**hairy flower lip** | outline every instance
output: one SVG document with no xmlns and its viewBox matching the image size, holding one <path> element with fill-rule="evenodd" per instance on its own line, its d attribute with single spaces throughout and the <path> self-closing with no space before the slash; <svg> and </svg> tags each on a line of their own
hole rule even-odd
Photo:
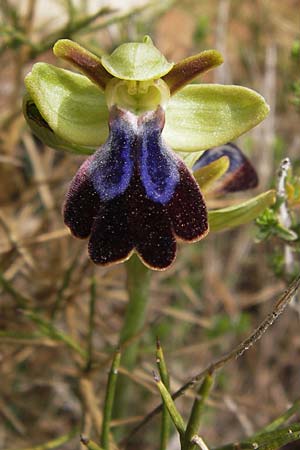
<svg viewBox="0 0 300 450">
<path fill-rule="evenodd" d="M 110 121 L 110 135 L 105 145 L 84 162 L 71 183 L 64 207 L 64 221 L 74 235 L 83 238 L 89 237 L 89 254 L 94 263 L 101 265 L 106 265 L 124 261 L 135 251 L 147 266 L 157 270 L 164 270 L 174 262 L 176 255 L 176 239 L 193 243 L 204 237 L 208 231 L 207 213 L 204 201 L 198 186 L 193 177 L 182 161 L 166 147 L 161 138 L 164 121 L 164 112 L 162 108 L 137 116 L 130 112 L 114 106 L 111 110 Z"/>
</svg>

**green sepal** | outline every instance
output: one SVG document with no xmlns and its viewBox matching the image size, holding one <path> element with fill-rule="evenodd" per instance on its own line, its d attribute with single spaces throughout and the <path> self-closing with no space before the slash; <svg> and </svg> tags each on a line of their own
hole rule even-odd
<svg viewBox="0 0 300 450">
<path fill-rule="evenodd" d="M 228 156 L 225 155 L 220 158 L 212 162 L 206 166 L 200 168 L 193 172 L 193 174 L 203 193 L 208 192 L 213 184 L 228 170 L 230 164 L 230 160 Z"/>
<path fill-rule="evenodd" d="M 167 61 L 165 57 L 160 52 L 153 44 L 151 39 L 146 35 L 142 43 L 125 43 L 116 48 L 111 55 L 102 56 L 101 60 L 104 67 L 111 75 L 117 78 L 125 80 L 144 81 L 156 79 L 160 78 L 168 73 L 172 68 L 174 64 Z"/>
<path fill-rule="evenodd" d="M 94 83 L 104 90 L 108 82 L 112 79 L 112 75 L 106 71 L 101 62 L 100 58 L 75 42 L 71 40 L 66 39 L 62 39 L 57 41 L 53 48 L 53 51 L 56 57 L 64 59 L 81 72 L 85 75 Z"/>
<path fill-rule="evenodd" d="M 62 138 L 72 144 L 96 147 L 104 143 L 108 135 L 108 110 L 104 96 L 98 87 L 90 81 L 87 77 L 44 63 L 37 63 L 33 67 L 31 72 L 26 76 L 25 81 L 26 88 L 30 96 L 37 107 L 41 115 L 56 135 Z"/>
<path fill-rule="evenodd" d="M 275 203 L 276 199 L 276 190 L 269 190 L 240 204 L 216 210 L 210 210 L 208 213 L 210 231 L 213 232 L 235 227 L 250 222 L 256 218 L 268 207 Z"/>
<path fill-rule="evenodd" d="M 175 64 L 173 68 L 162 79 L 168 84 L 171 94 L 172 95 L 181 88 L 188 83 L 201 74 L 218 66 L 223 63 L 223 59 L 221 54 L 216 50 L 207 50 L 195 55 L 187 58 Z"/>
<path fill-rule="evenodd" d="M 34 135 L 40 139 L 46 145 L 55 149 L 74 153 L 78 154 L 89 155 L 93 154 L 96 149 L 94 148 L 76 145 L 68 142 L 56 135 L 53 131 L 49 125 L 41 115 L 35 104 L 28 94 L 26 93 L 23 98 L 23 113 L 27 123 Z"/>
<path fill-rule="evenodd" d="M 203 84 L 201 85 L 189 85 L 170 98 L 166 110 L 166 123 L 163 132 L 163 136 L 168 143 L 175 151 L 190 152 L 203 150 L 220 145 L 233 140 L 259 123 L 268 115 L 269 108 L 263 97 L 253 90 L 239 86 L 232 86 L 212 84 Z"/>
</svg>

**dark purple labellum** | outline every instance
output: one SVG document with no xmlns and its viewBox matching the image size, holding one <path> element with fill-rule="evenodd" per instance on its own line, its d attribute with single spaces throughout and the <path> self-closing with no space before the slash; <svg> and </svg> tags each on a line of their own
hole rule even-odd
<svg viewBox="0 0 300 450">
<path fill-rule="evenodd" d="M 146 113 L 138 117 L 131 113 L 114 107 L 111 112 L 110 134 L 106 143 L 84 162 L 71 183 L 64 207 L 64 221 L 76 237 L 83 238 L 90 236 L 89 245 L 89 255 L 96 264 L 106 265 L 126 260 L 133 251 L 137 252 L 145 264 L 154 269 L 165 269 L 174 261 L 176 254 L 176 238 L 191 242 L 199 240 L 208 233 L 207 213 L 205 203 L 195 180 L 183 162 L 162 142 L 161 135 L 164 123 L 164 114 L 161 108 L 153 112 Z"/>
<path fill-rule="evenodd" d="M 198 169 L 209 164 L 223 156 L 227 156 L 230 162 L 228 170 L 221 178 L 214 189 L 214 193 L 219 194 L 224 194 L 224 193 L 240 191 L 255 188 L 258 184 L 258 176 L 253 166 L 240 149 L 234 143 L 230 143 L 207 150 L 198 160 L 193 167 L 194 172 Z"/>
</svg>

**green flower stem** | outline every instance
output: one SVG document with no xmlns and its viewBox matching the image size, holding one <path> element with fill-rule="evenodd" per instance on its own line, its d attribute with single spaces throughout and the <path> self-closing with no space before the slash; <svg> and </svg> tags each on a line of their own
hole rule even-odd
<svg viewBox="0 0 300 450">
<path fill-rule="evenodd" d="M 156 360 L 160 376 L 163 383 L 169 392 L 170 388 L 170 384 L 169 375 L 165 360 L 163 350 L 158 339 L 157 341 Z M 160 446 L 160 450 L 166 450 L 169 438 L 170 430 L 170 418 L 168 410 L 165 404 L 163 406 L 161 424 Z"/>
<path fill-rule="evenodd" d="M 114 356 L 108 378 L 108 381 L 106 391 L 106 395 L 104 405 L 103 421 L 101 439 L 101 444 L 104 450 L 109 450 L 110 448 L 109 431 L 110 433 L 110 424 L 112 413 L 113 404 L 115 396 L 116 385 L 118 373 L 118 371 L 120 364 L 121 355 L 120 351 L 117 351 Z"/>
<path fill-rule="evenodd" d="M 134 368 L 137 357 L 139 344 L 137 338 L 143 327 L 145 322 L 146 312 L 148 300 L 148 292 L 150 277 L 150 270 L 142 264 L 136 255 L 133 255 L 126 264 L 127 276 L 127 281 L 128 303 L 122 328 L 120 333 L 119 344 L 122 352 L 121 365 L 129 371 Z M 117 384 L 115 397 L 117 401 L 114 406 L 114 416 L 120 418 L 126 413 L 128 401 L 130 397 L 128 386 L 128 379 L 120 374 Z"/>
<path fill-rule="evenodd" d="M 199 431 L 200 423 L 203 414 L 204 406 L 212 386 L 213 380 L 212 375 L 208 374 L 204 379 L 198 391 L 198 395 L 195 400 L 193 406 L 187 426 L 184 438 L 184 450 L 195 450 L 197 447 L 192 441 L 193 436 L 197 435 Z"/>
</svg>

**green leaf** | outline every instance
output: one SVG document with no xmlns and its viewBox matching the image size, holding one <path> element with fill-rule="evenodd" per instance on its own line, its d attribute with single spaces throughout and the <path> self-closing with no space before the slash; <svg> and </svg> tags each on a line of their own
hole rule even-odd
<svg viewBox="0 0 300 450">
<path fill-rule="evenodd" d="M 217 210 L 212 210 L 208 212 L 210 231 L 219 231 L 224 229 L 231 228 L 247 223 L 253 220 L 266 209 L 266 208 L 275 203 L 276 199 L 276 193 L 274 190 L 270 190 L 240 204 Z"/>
<path fill-rule="evenodd" d="M 291 417 L 299 412 L 300 412 L 300 401 L 298 398 L 292 405 L 292 406 L 270 423 L 254 435 L 257 436 L 274 431 L 276 430 L 288 421 Z"/>
<path fill-rule="evenodd" d="M 18 450 L 52 450 L 60 448 L 66 444 L 74 438 L 75 438 L 79 431 L 77 428 L 72 430 L 68 433 L 64 435 L 47 442 L 36 446 L 32 446 L 29 448 L 27 447 L 26 449 L 23 447 L 20 449 L 19 447 Z M 13 450 L 17 450 L 15 446 Z M 10 449 L 11 450 L 11 446 Z"/>
<path fill-rule="evenodd" d="M 63 332 L 57 328 L 49 321 L 45 319 L 38 314 L 34 312 L 25 310 L 24 314 L 29 320 L 36 324 L 41 334 L 50 338 L 54 340 L 62 341 L 70 348 L 75 351 L 83 357 L 86 358 L 86 353 L 84 349 L 75 341 L 74 341 L 72 337 Z"/>
<path fill-rule="evenodd" d="M 203 193 L 209 191 L 212 184 L 216 181 L 228 170 L 230 163 L 229 157 L 225 155 L 220 158 L 212 162 L 206 166 L 200 168 L 193 172 L 193 174 Z"/>
<path fill-rule="evenodd" d="M 119 79 L 141 81 L 151 80 L 160 78 L 168 73 L 172 68 L 174 64 L 168 62 L 164 56 L 160 52 L 152 43 L 151 39 L 145 37 L 143 43 L 125 43 L 116 48 L 112 54 L 101 58 L 102 65 L 110 74 Z"/>
<path fill-rule="evenodd" d="M 48 124 L 41 115 L 35 104 L 28 94 L 25 94 L 23 101 L 23 113 L 27 123 L 35 136 L 36 136 L 45 144 L 55 149 L 60 150 L 66 151 L 78 154 L 89 155 L 94 153 L 96 149 L 94 148 L 81 146 L 74 144 L 70 143 L 56 135 Z"/>
<path fill-rule="evenodd" d="M 203 85 L 188 85 L 170 99 L 166 109 L 166 124 L 163 132 L 163 136 L 169 145 L 176 151 L 191 152 L 203 150 L 223 144 L 236 138 L 255 126 L 267 116 L 269 108 L 263 97 L 254 91 L 240 86 L 234 86 L 202 84 Z"/>
<path fill-rule="evenodd" d="M 93 146 L 98 146 L 104 142 L 108 135 L 108 110 L 106 105 L 105 98 L 98 87 L 93 84 L 87 77 L 67 71 L 45 63 L 38 63 L 33 66 L 32 72 L 27 75 L 25 79 L 25 84 L 28 92 L 43 118 L 53 131 L 58 136 L 71 143 L 76 145 Z"/>
<path fill-rule="evenodd" d="M 267 208 L 258 218 L 257 216 L 256 224 L 258 227 L 258 232 L 257 241 L 261 241 L 269 238 L 272 236 L 276 236 L 286 241 L 294 241 L 298 239 L 297 233 L 291 229 L 287 228 L 281 224 L 279 219 L 277 207 L 279 205 L 277 203 L 274 208 Z"/>
<path fill-rule="evenodd" d="M 272 450 L 276 450 L 289 443 L 300 439 L 300 425 L 298 422 L 287 427 L 276 430 L 266 433 L 261 434 L 257 436 L 251 437 L 241 442 L 237 442 L 218 447 L 213 450 L 234 450 L 237 448 L 241 449 Z"/>
<path fill-rule="evenodd" d="M 296 232 L 280 224 L 278 224 L 275 230 L 274 230 L 277 235 L 282 239 L 286 241 L 294 241 L 298 239 L 298 236 Z"/>
<path fill-rule="evenodd" d="M 175 426 L 178 432 L 183 439 L 185 431 L 185 426 L 184 421 L 177 409 L 175 403 L 167 389 L 161 380 L 156 376 L 155 377 L 155 381 L 161 395 L 163 404 L 165 405 L 168 410 L 173 423 Z"/>
</svg>

